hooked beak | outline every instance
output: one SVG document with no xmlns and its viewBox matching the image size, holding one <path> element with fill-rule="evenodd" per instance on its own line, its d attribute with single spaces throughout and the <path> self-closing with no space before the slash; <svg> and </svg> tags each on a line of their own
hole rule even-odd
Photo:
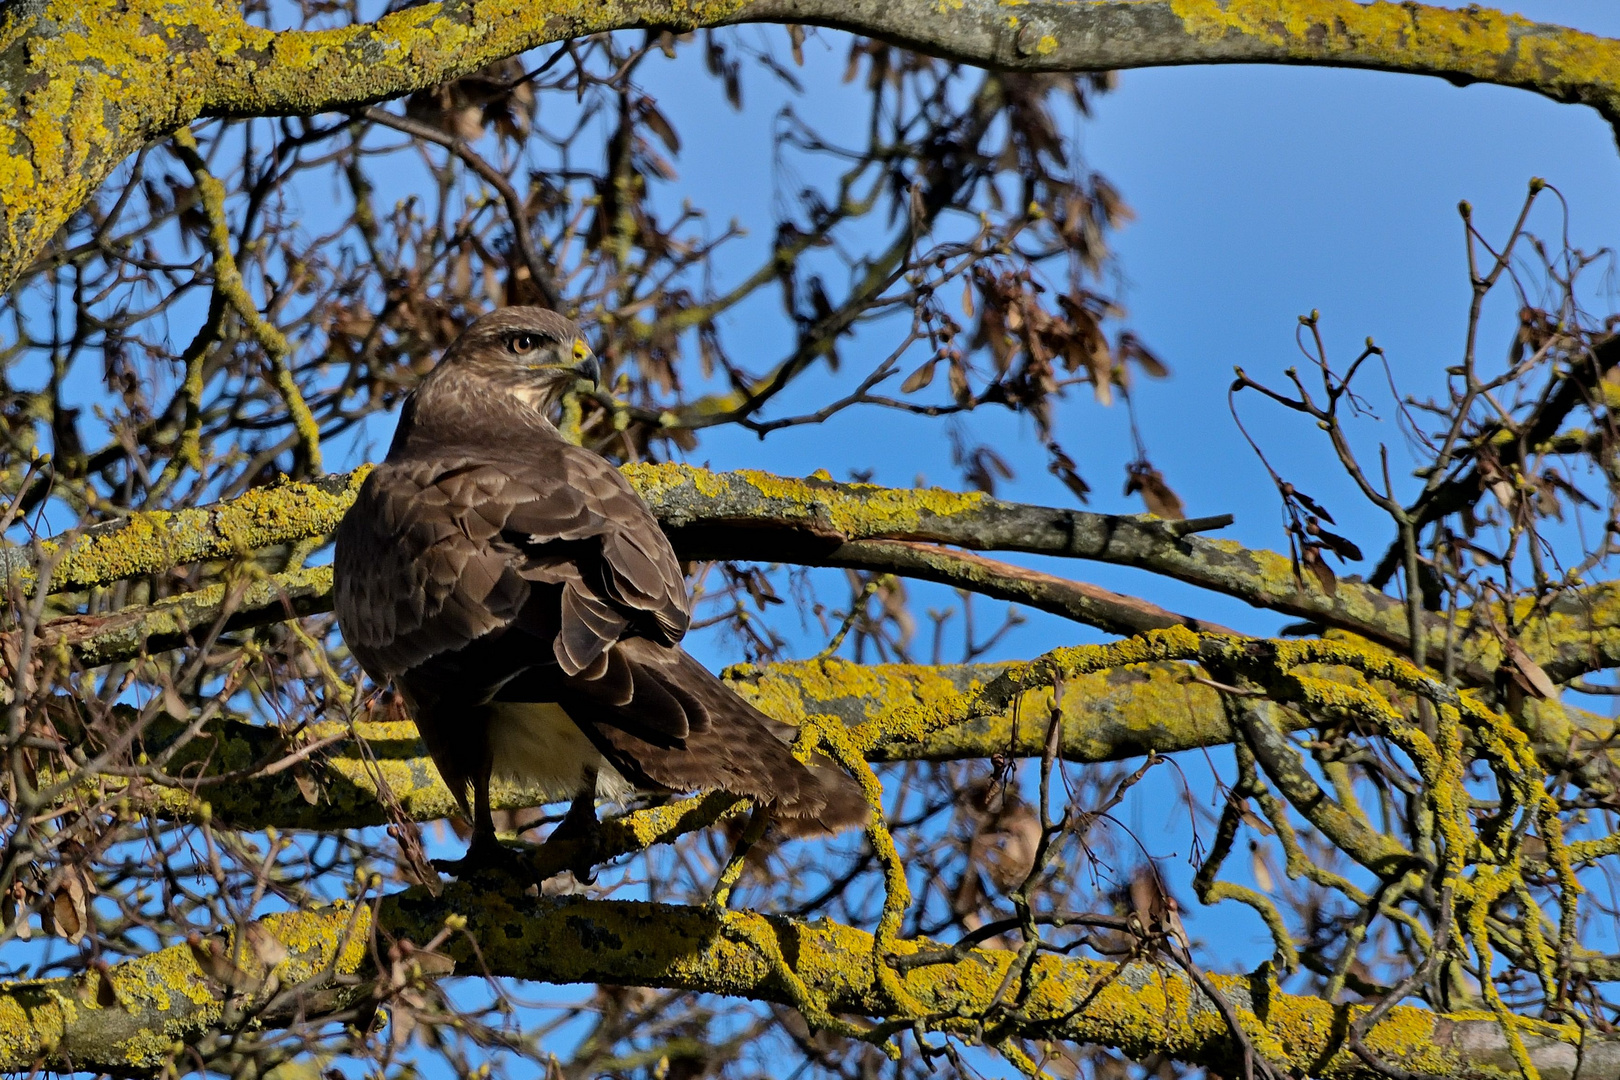
<svg viewBox="0 0 1620 1080">
<path fill-rule="evenodd" d="M 583 340 L 576 339 L 574 346 L 574 355 L 576 362 L 572 369 L 577 376 L 590 382 L 595 386 L 600 386 L 602 374 L 601 366 L 597 358 Z"/>
</svg>

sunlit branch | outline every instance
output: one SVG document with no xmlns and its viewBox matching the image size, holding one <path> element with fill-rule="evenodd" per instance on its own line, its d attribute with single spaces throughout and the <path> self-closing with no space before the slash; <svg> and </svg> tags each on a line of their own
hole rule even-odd
<svg viewBox="0 0 1620 1080">
<path fill-rule="evenodd" d="M 162 1068 L 172 1052 L 170 1040 L 194 1039 L 220 1023 L 228 1006 L 268 1027 L 349 1008 L 391 985 L 374 986 L 368 935 L 413 941 L 413 979 L 489 973 L 552 983 L 588 982 L 674 988 L 778 1002 L 804 995 L 826 1015 L 903 1020 L 921 1030 L 969 1034 L 987 1013 L 1012 952 L 980 949 L 941 962 L 910 965 L 896 976 L 920 1015 L 899 1011 L 867 962 L 873 940 L 860 930 L 823 920 L 813 924 L 713 908 L 547 897 L 456 884 L 436 898 L 419 889 L 386 897 L 375 908 L 342 905 L 256 923 L 251 947 L 237 949 L 230 938 L 181 945 L 83 976 L 0 986 L 0 1014 L 9 1018 L 0 1054 L 4 1069 L 104 1070 L 118 1074 Z M 1169 1048 L 1179 1060 L 1229 1073 L 1237 1064 L 1224 1011 L 1181 970 L 1139 962 L 1125 966 L 1046 955 L 1034 959 L 1030 975 L 1037 989 L 1017 1015 L 998 1018 L 1003 1036 L 1071 1040 L 1138 1052 Z M 1367 1010 L 1281 992 L 1264 972 L 1206 977 L 1258 1051 L 1277 1066 L 1332 1080 L 1382 1080 L 1384 1075 L 1352 1054 L 1342 1041 L 1344 1028 Z M 1494 1018 L 1397 1007 L 1365 1036 L 1366 1045 L 1410 1073 L 1485 1079 L 1516 1075 L 1508 1042 Z M 1517 1030 L 1543 1080 L 1562 1080 L 1620 1069 L 1620 1042 L 1554 1024 L 1524 1020 Z M 938 947 L 903 939 L 892 946 L 895 960 Z"/>
<path fill-rule="evenodd" d="M 1186 523 L 1001 502 L 978 493 L 896 489 L 748 472 L 718 473 L 677 465 L 632 465 L 624 470 L 687 557 L 819 563 L 850 541 L 900 540 L 1085 559 L 1137 567 L 1244 600 L 1253 605 L 1326 623 L 1401 651 L 1407 648 L 1405 604 L 1369 586 L 1342 580 L 1330 593 L 1309 573 L 1297 578 L 1289 559 L 1279 554 L 1188 534 Z M 257 489 L 233 501 L 195 510 L 138 513 L 60 540 L 71 547 L 53 579 L 53 588 L 80 589 L 204 560 L 240 558 L 256 550 L 328 534 L 347 506 L 364 474 L 359 472 L 315 482 Z M 1520 645 L 1559 679 L 1609 665 L 1620 655 L 1620 623 L 1606 585 L 1559 601 L 1525 628 Z M 1466 641 L 1469 679 L 1485 682 L 1500 663 L 1502 643 L 1482 625 Z M 32 573 L 20 548 L 2 552 L 8 572 Z M 1429 622 L 1436 642 L 1445 634 L 1439 618 Z"/>
<path fill-rule="evenodd" d="M 1202 0 L 1024 4 L 1016 14 L 979 1 L 941 13 L 933 0 L 726 0 L 708 5 L 682 0 L 613 0 L 582 6 L 523 0 L 459 0 L 408 7 L 375 21 L 331 30 L 274 32 L 247 23 L 237 6 L 213 0 L 87 8 L 73 0 L 7 7 L 3 38 L 20 57 L 15 76 L 1 84 L 13 166 L 0 205 L 6 223 L 0 248 L 0 280 L 7 284 L 124 158 L 147 142 L 204 116 L 304 114 L 353 108 L 434 86 L 530 48 L 606 30 L 649 26 L 682 29 L 759 20 L 822 25 L 873 35 L 937 55 L 987 66 L 1030 71 L 1096 71 L 1171 64 L 1263 62 L 1350 66 L 1510 85 L 1594 107 L 1611 120 L 1620 114 L 1613 41 L 1490 11 L 1322 0 L 1262 7 Z M 56 86 L 49 108 L 29 103 L 30 86 Z M 77 133 L 70 150 L 59 136 L 63 128 Z"/>
</svg>

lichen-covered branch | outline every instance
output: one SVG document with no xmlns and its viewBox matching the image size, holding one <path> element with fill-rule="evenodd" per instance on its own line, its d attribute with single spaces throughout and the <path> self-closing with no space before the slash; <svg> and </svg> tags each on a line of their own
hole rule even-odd
<svg viewBox="0 0 1620 1080">
<path fill-rule="evenodd" d="M 365 968 L 372 929 L 369 908 L 343 905 L 312 912 L 271 916 L 250 926 L 246 934 L 179 945 L 108 967 L 105 975 L 93 969 L 78 976 L 0 983 L 0 1071 L 101 1071 L 124 1077 L 157 1072 L 171 1064 L 187 1043 L 229 1021 L 277 1026 L 292 1022 L 305 1012 L 325 1013 L 356 994 L 354 975 Z"/>
<path fill-rule="evenodd" d="M 193 645 L 217 628 L 226 632 L 331 610 L 331 567 L 321 566 L 213 585 L 144 605 L 121 609 L 104 615 L 69 615 L 52 620 L 40 627 L 40 638 L 45 647 L 66 646 L 82 666 L 95 667 Z"/>
<path fill-rule="evenodd" d="M 555 983 L 593 982 L 690 990 L 787 1003 L 802 995 L 826 1014 L 916 1021 L 916 1029 L 976 1037 L 1015 953 L 983 949 L 894 973 L 916 1015 L 910 1017 L 881 985 L 871 962 L 872 936 L 828 920 L 810 924 L 747 912 L 618 901 L 539 897 L 456 884 L 436 898 L 418 889 L 384 898 L 374 924 L 380 936 L 441 945 L 418 962 L 419 977 L 486 974 Z M 279 993 L 286 1003 L 257 1021 L 270 1027 L 298 1011 L 310 1018 L 367 996 L 355 979 L 374 976 L 364 944 L 372 927 L 368 908 L 338 907 L 265 920 L 246 936 L 253 946 L 238 949 L 234 940 L 177 946 L 96 974 L 0 985 L 0 1069 L 103 1070 L 119 1074 L 162 1068 L 178 1043 L 204 1036 L 232 1007 L 246 1016 Z M 1231 1075 L 1242 1059 L 1221 1009 L 1181 970 L 1136 963 L 1124 966 L 1047 955 L 1034 960 L 1020 1010 L 996 1017 L 1000 1035 L 1094 1043 L 1138 1055 L 1155 1052 Z M 1333 1080 L 1374 1080 L 1381 1075 L 1345 1047 L 1346 1028 L 1364 1009 L 1281 992 L 1264 969 L 1251 975 L 1205 977 L 1235 1014 L 1250 1042 L 1279 1070 Z M 1382 1059 L 1411 1072 L 1463 1080 L 1502 1080 L 1520 1075 L 1501 1025 L 1487 1013 L 1440 1014 L 1397 1006 L 1367 1033 L 1363 1043 Z M 1620 1066 L 1620 1041 L 1582 1033 L 1573 1026 L 1516 1018 L 1515 1028 L 1542 1080 L 1613 1074 Z M 912 957 L 932 945 L 904 940 L 894 943 L 893 957 Z M 304 994 L 283 990 L 306 982 Z"/>
<path fill-rule="evenodd" d="M 902 1018 L 873 975 L 870 934 L 829 922 L 810 925 L 755 914 L 635 903 L 525 898 L 509 893 L 490 903 L 481 893 L 456 889 L 436 901 L 414 892 L 389 899 L 378 916 L 382 927 L 420 939 L 442 925 L 446 910 L 464 916 L 490 972 L 565 982 L 602 982 L 703 990 L 780 1001 L 791 1000 L 771 966 L 751 942 L 773 940 L 800 980 L 829 1013 Z M 1106 1045 L 1136 1056 L 1156 1052 L 1228 1074 L 1241 1067 L 1224 1018 L 1181 972 L 1148 965 L 1117 966 L 1048 956 L 1035 960 L 1020 1015 L 1003 1021 L 1013 1034 Z M 1343 1023 L 1359 1010 L 1280 992 L 1263 972 L 1245 976 L 1208 976 L 1239 1014 L 1252 1041 L 1281 1069 L 1320 1077 L 1371 1080 L 1379 1075 L 1341 1046 Z M 1386 1059 L 1414 1072 L 1466 1080 L 1519 1075 L 1495 1018 L 1477 1014 L 1443 1016 L 1404 1007 L 1392 1011 L 1365 1041 Z M 971 1034 L 992 1000 L 1015 953 L 975 949 L 959 962 L 915 966 L 900 976 L 906 997 L 926 1010 L 921 1028 Z M 1580 1032 L 1524 1019 L 1518 1023 L 1544 1080 L 1574 1078 Z M 1585 1038 L 1581 1068 L 1620 1066 L 1620 1042 Z M 478 971 L 464 943 L 450 943 L 460 971 Z M 927 945 L 899 940 L 893 956 L 913 955 Z M 515 939 L 505 928 L 515 924 L 523 929 Z"/>
<path fill-rule="evenodd" d="M 853 540 L 905 540 L 1091 559 L 1149 569 L 1286 612 L 1321 618 L 1389 644 L 1404 640 L 1404 606 L 1379 591 L 1344 582 L 1332 597 L 1295 577 L 1286 557 L 1187 535 L 1185 524 L 1139 515 L 1111 515 L 1002 502 L 981 494 L 787 478 L 750 470 L 716 473 L 688 465 L 625 466 L 624 472 L 661 521 L 684 556 L 696 558 L 762 558 L 813 563 L 843 561 L 873 563 L 875 549 L 842 547 Z M 287 483 L 198 510 L 141 512 L 61 541 L 71 545 L 52 577 L 52 590 L 83 588 L 203 560 L 239 557 L 257 549 L 328 534 L 354 497 L 364 470 L 311 483 Z M 26 577 L 32 572 L 22 551 L 8 552 L 8 568 Z M 1184 623 L 1165 612 L 1162 626 Z"/>
<path fill-rule="evenodd" d="M 383 783 L 407 819 L 427 821 L 453 816 L 458 810 L 409 721 L 376 717 L 348 725 L 332 720 L 309 725 L 301 735 L 302 743 L 347 736 L 308 760 L 306 776 L 319 795 L 313 804 L 288 770 L 265 774 L 262 769 L 297 750 L 278 729 L 227 719 L 209 725 L 168 763 L 169 783 L 135 780 L 143 802 L 171 815 L 193 817 L 205 801 L 212 819 L 234 828 L 337 829 L 378 825 L 390 819 L 380 792 Z M 1232 739 L 1213 688 L 1190 681 L 1191 669 L 1176 665 L 1145 666 L 1075 677 L 1061 703 L 1064 719 L 1060 750 L 1068 761 L 1099 762 L 1222 744 Z M 795 725 L 808 716 L 834 716 L 852 727 L 871 724 L 881 731 L 888 719 L 918 708 L 940 708 L 959 703 L 1006 670 L 1001 664 L 960 666 L 864 665 L 830 659 L 729 669 L 724 675 L 731 685 L 769 715 Z M 866 753 L 871 761 L 987 759 L 997 754 L 1039 756 L 1053 699 L 1049 688 L 1035 688 L 1000 711 L 985 711 L 920 741 L 891 744 L 879 737 Z M 142 738 L 149 753 L 158 754 L 187 728 L 184 722 L 162 717 L 150 722 Z M 493 795 L 497 808 L 516 809 L 540 802 L 536 793 L 497 783 Z M 56 721 L 63 738 L 81 738 L 68 724 L 71 707 Z M 122 721 L 133 722 L 133 710 L 119 706 Z"/>
<path fill-rule="evenodd" d="M 49 558 L 65 546 L 67 550 L 54 567 L 50 580 L 51 591 L 81 590 L 199 562 L 246 559 L 261 551 L 331 533 L 351 503 L 368 470 L 363 468 L 350 473 L 330 475 L 319 480 L 255 488 L 238 498 L 204 507 L 172 511 L 144 511 L 42 542 Z M 0 576 L 31 584 L 36 571 L 24 548 L 0 548 Z"/>
<path fill-rule="evenodd" d="M 81 664 L 93 667 L 182 647 L 192 642 L 192 634 L 215 627 L 233 630 L 331 610 L 331 567 L 323 566 L 268 576 L 232 590 L 216 584 L 143 606 L 130 606 L 102 616 L 72 615 L 49 621 L 39 629 L 46 645 L 67 645 Z M 936 545 L 881 540 L 845 543 L 815 563 L 894 574 L 945 584 L 1052 613 L 1122 636 L 1179 625 L 1197 631 L 1230 632 L 1218 624 L 1175 613 L 1145 601 L 1094 586 Z"/>
<path fill-rule="evenodd" d="M 928 53 L 975 64 L 1018 70 L 1116 70 L 1155 66 L 1224 63 L 1272 63 L 1346 67 L 1437 76 L 1461 84 L 1486 82 L 1532 90 L 1559 101 L 1591 105 L 1612 124 L 1620 121 L 1620 43 L 1471 4 L 1460 10 L 1422 4 L 1335 0 L 1119 0 L 1111 2 L 966 2 L 949 5 L 949 18 L 933 3 L 895 3 L 885 0 L 763 0 L 745 5 L 726 21 L 776 20 L 841 27 L 893 40 Z"/>
<path fill-rule="evenodd" d="M 169 761 L 166 777 L 125 780 L 140 802 L 170 816 L 197 817 L 204 802 L 212 819 L 230 827 L 328 830 L 379 825 L 390 821 L 389 799 L 411 821 L 439 820 L 459 812 L 411 723 L 402 719 L 373 718 L 347 725 L 330 720 L 309 725 L 294 746 L 277 729 L 230 719 L 213 722 Z M 836 717 L 851 727 L 876 732 L 865 756 L 872 762 L 1040 757 L 1054 698 L 1050 686 L 1034 686 L 993 709 L 964 707 L 1013 666 L 1006 664 L 951 666 L 867 665 L 826 659 L 730 668 L 723 675 L 731 686 L 776 720 L 797 725 L 810 716 Z M 1230 744 L 1235 738 L 1218 690 L 1196 667 L 1181 663 L 1148 663 L 1072 675 L 1062 698 L 1058 750 L 1064 761 L 1100 763 Z M 1569 772 L 1594 798 L 1611 796 L 1620 767 L 1613 720 L 1553 702 L 1526 702 L 1521 720 L 1541 765 L 1550 772 Z M 883 733 L 931 710 L 965 717 L 917 739 L 890 739 Z M 158 754 L 187 728 L 181 721 L 160 717 L 148 725 L 142 740 L 149 753 Z M 301 746 L 342 736 L 302 764 L 302 785 L 288 769 L 266 771 Z M 537 793 L 498 783 L 492 793 L 497 809 L 519 809 L 541 802 Z M 1293 731 L 1315 722 L 1306 712 L 1272 707 L 1272 722 Z M 1366 686 L 1355 671 L 1333 672 L 1350 687 Z M 64 718 L 57 720 L 63 738 L 80 738 Z M 124 723 L 134 722 L 133 711 L 119 706 Z"/>
<path fill-rule="evenodd" d="M 688 465 L 627 465 L 625 474 L 650 505 L 684 556 L 875 566 L 886 552 L 890 568 L 972 587 L 985 576 L 970 566 L 929 567 L 925 548 L 883 550 L 860 541 L 894 540 L 1081 558 L 1141 568 L 1244 600 L 1253 605 L 1322 622 L 1400 651 L 1407 650 L 1407 612 L 1403 602 L 1365 584 L 1341 580 L 1329 594 L 1312 575 L 1295 576 L 1290 560 L 1281 554 L 1187 533 L 1188 525 L 1147 516 L 1111 515 L 1003 502 L 981 494 L 788 478 L 747 470 L 719 474 Z M 70 545 L 52 577 L 52 589 L 81 589 L 199 561 L 243 558 L 255 551 L 328 534 L 354 497 L 365 470 L 315 481 L 260 488 L 231 501 L 193 510 L 142 512 L 47 543 Z M 1521 647 L 1560 680 L 1620 662 L 1620 607 L 1615 586 L 1599 585 L 1555 603 L 1545 614 L 1520 613 Z M 1218 628 L 1140 603 L 1127 612 L 1121 598 L 1099 592 L 1056 599 L 1046 607 L 1125 633 L 1177 625 L 1197 629 Z M 1473 679 L 1484 682 L 1502 663 L 1503 645 L 1490 626 L 1469 623 L 1465 614 L 1459 640 Z M 0 550 L 0 571 L 28 577 L 34 572 L 25 552 Z M 1440 653 L 1445 629 L 1431 617 L 1431 652 Z M 310 595 L 304 610 L 323 610 L 328 601 Z M 991 583 L 1010 599 L 1018 582 Z"/>
<path fill-rule="evenodd" d="M 1021 70 L 1102 70 L 1173 64 L 1258 62 L 1350 66 L 1523 87 L 1561 101 L 1589 104 L 1611 120 L 1620 115 L 1620 48 L 1613 41 L 1475 7 L 1462 12 L 1417 4 L 1360 4 L 1347 0 L 1095 0 L 1088 2 L 967 0 L 942 6 L 934 0 L 453 0 L 409 6 L 372 22 L 319 31 L 272 31 L 250 24 L 230 0 L 132 0 L 118 5 L 42 0 L 5 5 L 0 25 L 0 287 L 9 286 L 63 224 L 130 152 L 203 116 L 308 114 L 372 103 L 443 83 L 496 60 L 543 44 L 611 29 L 650 27 L 683 29 L 743 22 L 777 21 L 843 28 L 973 64 Z"/>
</svg>

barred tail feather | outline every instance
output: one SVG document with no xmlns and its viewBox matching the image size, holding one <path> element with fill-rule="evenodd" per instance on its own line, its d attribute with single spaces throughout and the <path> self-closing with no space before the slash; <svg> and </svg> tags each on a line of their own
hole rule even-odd
<svg viewBox="0 0 1620 1080">
<path fill-rule="evenodd" d="M 637 693 L 625 703 L 563 701 L 576 720 L 589 717 L 589 733 L 611 763 L 628 778 L 643 785 L 677 791 L 723 790 L 771 805 L 782 827 L 792 835 L 827 834 L 865 823 L 868 808 L 860 786 L 825 757 L 807 766 L 796 760 L 789 749 L 797 730 L 762 714 L 681 649 L 634 638 L 619 645 L 620 653 L 634 670 Z M 657 745 L 641 712 L 647 708 L 641 688 L 644 683 L 660 687 L 659 697 L 678 702 L 694 721 L 676 745 Z"/>
<path fill-rule="evenodd" d="M 803 787 L 798 798 L 792 801 L 778 801 L 774 805 L 778 827 L 787 835 L 794 838 L 812 837 L 833 834 L 846 829 L 864 827 L 869 819 L 871 810 L 861 786 L 831 760 L 823 759 L 805 767 L 813 782 Z"/>
</svg>

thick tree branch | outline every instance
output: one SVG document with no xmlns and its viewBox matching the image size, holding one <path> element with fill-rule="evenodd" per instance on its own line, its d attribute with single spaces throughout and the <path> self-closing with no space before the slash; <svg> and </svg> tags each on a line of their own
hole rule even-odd
<svg viewBox="0 0 1620 1080">
<path fill-rule="evenodd" d="M 1260 62 L 1360 67 L 1522 87 L 1561 101 L 1591 105 L 1612 121 L 1620 115 L 1620 43 L 1479 8 L 1458 11 L 1412 3 L 1363 5 L 1347 0 L 1180 0 L 1000 3 L 988 0 L 676 0 L 449 0 L 410 6 L 371 22 L 331 30 L 274 32 L 249 24 L 231 0 L 133 0 L 117 5 L 64 0 L 6 4 L 0 20 L 0 285 L 6 288 L 128 154 L 200 117 L 305 114 L 347 109 L 425 89 L 536 46 L 601 31 L 649 26 L 685 29 L 730 23 L 778 21 L 838 27 L 973 64 L 1019 70 L 1102 70 L 1173 64 Z"/>
<path fill-rule="evenodd" d="M 206 801 L 211 819 L 228 827 L 331 830 L 389 823 L 391 800 L 407 820 L 432 821 L 456 815 L 458 809 L 408 720 L 376 718 L 348 724 L 330 721 L 310 725 L 292 746 L 278 729 L 227 719 L 210 724 L 170 761 L 163 777 L 138 771 L 123 782 L 135 800 L 173 817 L 197 817 Z M 920 713 L 960 709 L 1014 665 L 862 665 L 827 659 L 728 669 L 723 676 L 734 689 L 777 720 L 796 725 L 813 716 L 828 716 L 875 733 L 865 756 L 872 762 L 1040 757 L 1054 700 L 1049 686 L 1034 686 L 996 708 L 982 707 L 918 740 L 891 738 Z M 1231 744 L 1234 737 L 1220 694 L 1197 667 L 1180 663 L 1150 663 L 1074 675 L 1065 684 L 1058 752 L 1068 762 L 1101 763 Z M 1519 719 L 1539 762 L 1549 774 L 1567 772 L 1594 798 L 1612 798 L 1620 788 L 1620 757 L 1614 720 L 1550 702 L 1529 701 Z M 141 745 L 154 756 L 188 728 L 185 723 L 162 716 L 148 725 Z M 499 810 L 537 806 L 540 794 L 498 783 L 491 794 Z M 82 729 L 65 697 L 51 714 L 59 735 L 74 745 L 84 745 Z M 336 740 L 298 766 L 302 775 L 276 765 L 301 747 Z M 1300 711 L 1271 708 L 1271 722 L 1292 731 L 1313 723 Z M 1340 669 L 1331 674 L 1350 688 L 1369 685 L 1355 673 Z M 647 844 L 626 839 L 610 852 L 638 851 Z M 135 722 L 133 710 L 120 706 L 119 725 Z M 98 780 L 109 792 L 121 782 L 111 775 Z"/>
<path fill-rule="evenodd" d="M 65 1072 L 104 1072 L 119 1077 L 153 1075 L 174 1064 L 177 1050 L 224 1025 L 284 1026 L 309 1013 L 324 1015 L 371 994 L 370 982 L 354 976 L 368 970 L 372 928 L 371 910 L 342 905 L 311 912 L 270 916 L 250 926 L 248 933 L 180 945 L 110 966 L 104 975 L 93 969 L 77 976 L 0 983 L 0 1070 L 23 1073 L 35 1068 Z"/>
<path fill-rule="evenodd" d="M 105 615 L 71 615 L 52 620 L 40 628 L 40 640 L 48 647 L 67 646 L 80 664 L 91 668 L 197 644 L 216 628 L 229 632 L 331 610 L 332 576 L 328 565 L 205 587 L 146 605 L 124 608 Z"/>
<path fill-rule="evenodd" d="M 997 581 L 961 554 L 931 552 L 917 543 L 1079 558 L 1136 567 L 1238 598 L 1254 606 L 1321 622 L 1405 653 L 1408 648 L 1405 604 L 1364 583 L 1342 579 L 1329 594 L 1311 574 L 1296 577 L 1289 559 L 1279 554 L 1185 533 L 1185 523 L 1002 502 L 984 495 L 789 478 L 747 470 L 721 474 L 681 465 L 631 465 L 624 470 L 687 558 L 755 559 L 882 569 L 977 588 L 1124 633 L 1180 625 L 1199 630 L 1218 627 L 1073 582 L 1066 591 L 1031 579 Z M 231 501 L 193 510 L 142 512 L 45 543 L 70 545 L 52 577 L 53 590 L 82 589 L 202 561 L 246 558 L 250 553 L 328 534 L 351 501 L 365 470 L 315 481 L 260 488 Z M 1620 663 L 1620 607 L 1614 586 L 1600 585 L 1556 602 L 1545 614 L 1529 620 L 1520 645 L 1559 680 Z M 1465 613 L 1459 639 L 1472 679 L 1485 682 L 1502 662 L 1503 646 L 1488 624 L 1471 623 Z M 266 584 L 258 609 L 241 600 L 233 613 L 238 625 L 284 619 L 288 607 Z M 329 609 L 329 596 L 312 576 L 298 579 L 296 606 L 301 613 Z M 29 580 L 35 571 L 25 550 L 0 550 L 0 572 Z M 1430 618 L 1431 652 L 1444 645 L 1444 625 Z M 83 620 L 73 625 L 77 641 L 93 644 L 93 632 Z M 874 546 L 863 541 L 911 541 L 907 548 Z M 183 643 L 172 635 L 154 640 L 154 649 Z M 124 656 L 108 648 L 99 662 Z"/>
<path fill-rule="evenodd" d="M 390 820 L 378 777 L 406 818 L 425 822 L 455 815 L 458 810 L 409 721 L 379 717 L 346 724 L 329 720 L 309 725 L 295 747 L 277 729 L 228 719 L 211 724 L 169 761 L 164 779 L 138 773 L 128 781 L 141 802 L 172 816 L 195 817 L 205 801 L 212 819 L 230 827 L 333 830 L 378 825 Z M 960 704 L 1007 669 L 1004 664 L 960 666 L 860 665 L 832 659 L 758 667 L 742 666 L 725 672 L 726 681 L 766 713 L 796 726 L 808 716 L 831 716 L 880 733 L 867 754 L 870 761 L 978 759 L 1001 754 L 1029 758 L 1042 753 L 1052 704 L 1050 688 L 1034 688 L 997 710 L 986 709 L 923 740 L 892 744 L 881 732 L 911 711 Z M 1232 737 L 1214 690 L 1189 679 L 1196 672 L 1182 665 L 1165 664 L 1075 676 L 1064 696 L 1060 751 L 1068 761 L 1101 762 L 1222 744 Z M 290 771 L 264 771 L 302 745 L 345 736 L 304 764 L 304 776 L 320 794 L 312 804 Z M 154 756 L 187 729 L 187 723 L 162 716 L 148 724 L 141 745 Z M 81 746 L 85 737 L 76 709 L 63 697 L 51 716 L 61 738 Z M 514 809 L 539 804 L 538 793 L 499 783 L 492 792 L 497 808 Z M 135 722 L 134 710 L 119 705 L 117 726 Z"/>
<path fill-rule="evenodd" d="M 55 567 L 49 583 L 51 591 L 80 590 L 162 572 L 192 563 L 247 559 L 257 552 L 329 534 L 351 504 L 369 466 L 350 473 L 330 475 L 319 480 L 256 488 L 235 499 L 199 508 L 171 511 L 144 511 L 42 542 L 47 558 L 66 545 L 68 550 Z M 31 587 L 36 569 L 25 549 L 9 546 L 0 550 L 0 576 Z"/>
<path fill-rule="evenodd" d="M 1458 10 L 1415 3 L 1361 3 L 1354 0 L 1146 0 L 1142 2 L 1040 2 L 1012 4 L 975 0 L 950 5 L 951 17 L 944 18 L 933 0 L 761 0 L 745 5 L 727 21 L 781 21 L 832 26 L 883 38 L 920 51 L 977 65 L 1016 70 L 1088 71 L 1196 64 L 1265 63 L 1347 67 L 1441 77 L 1460 85 L 1481 81 L 1530 90 L 1559 101 L 1593 106 L 1612 124 L 1620 121 L 1620 43 L 1474 5 Z"/>
<path fill-rule="evenodd" d="M 69 615 L 50 621 L 40 628 L 40 638 L 47 646 L 66 645 L 83 666 L 94 667 L 188 646 L 217 626 L 229 632 L 331 610 L 331 567 L 322 566 L 262 577 L 233 586 L 213 585 L 142 606 L 124 608 L 105 615 Z M 841 545 L 816 564 L 889 573 L 950 585 L 996 599 L 1020 603 L 1122 636 L 1179 625 L 1195 631 L 1233 632 L 1218 624 L 1174 613 L 1140 599 L 1090 585 L 939 546 L 898 541 L 858 541 Z"/>
<path fill-rule="evenodd" d="M 412 953 L 420 978 L 487 974 L 554 983 L 604 983 L 690 990 L 777 1002 L 832 1015 L 908 1020 L 914 1018 L 876 980 L 871 935 L 831 922 L 804 923 L 745 912 L 616 901 L 539 897 L 456 884 L 435 898 L 418 889 L 384 898 L 375 911 L 379 936 L 439 945 L 432 953 Z M 265 920 L 249 935 L 253 945 L 238 948 L 235 939 L 177 946 L 96 974 L 0 986 L 0 1069 L 103 1070 L 119 1075 L 162 1068 L 174 1042 L 200 1038 L 234 1013 L 244 1018 L 270 1003 L 257 1021 L 270 1027 L 301 1014 L 313 1018 L 369 999 L 371 909 L 340 906 Z M 1178 969 L 1135 962 L 1126 966 L 1045 955 L 1034 960 L 1021 1009 L 997 1017 L 1003 1035 L 1096 1044 L 1138 1055 L 1154 1051 L 1232 1076 L 1242 1060 L 1222 1010 Z M 1251 975 L 1208 975 L 1209 986 L 1224 996 L 1255 1049 L 1282 1071 L 1332 1080 L 1378 1080 L 1382 1075 L 1344 1047 L 1344 1033 L 1364 1007 L 1281 993 L 1264 969 Z M 1520 1075 L 1498 1021 L 1476 1012 L 1451 1016 L 1397 1006 L 1363 1040 L 1379 1058 L 1411 1072 L 1463 1080 L 1503 1080 Z M 921 1029 L 975 1036 L 1015 953 L 977 948 L 950 962 L 913 965 L 897 976 Z M 1614 1074 L 1620 1067 L 1620 1041 L 1585 1035 L 1575 1028 L 1522 1019 L 1515 1022 L 1542 1080 Z M 934 948 L 928 942 L 898 941 L 893 955 L 906 958 Z"/>
</svg>

